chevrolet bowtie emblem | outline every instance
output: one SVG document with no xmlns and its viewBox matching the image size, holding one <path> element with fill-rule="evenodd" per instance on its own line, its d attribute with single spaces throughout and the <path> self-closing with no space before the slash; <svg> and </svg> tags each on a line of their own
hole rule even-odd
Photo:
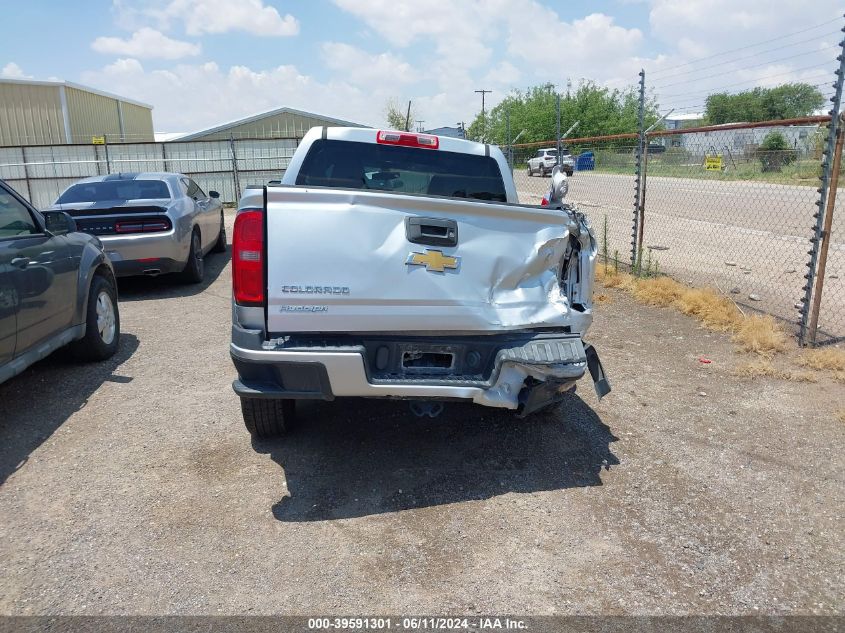
<svg viewBox="0 0 845 633">
<path fill-rule="evenodd" d="M 427 271 L 439 272 L 443 272 L 447 269 L 457 269 L 460 261 L 459 257 L 444 255 L 442 251 L 426 249 L 425 253 L 413 252 L 409 253 L 406 265 L 411 266 L 419 265 L 420 266 L 425 266 Z"/>
</svg>

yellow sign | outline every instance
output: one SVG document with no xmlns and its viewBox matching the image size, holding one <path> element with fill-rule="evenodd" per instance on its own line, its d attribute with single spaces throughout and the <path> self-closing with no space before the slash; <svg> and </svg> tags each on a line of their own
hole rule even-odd
<svg viewBox="0 0 845 633">
<path fill-rule="evenodd" d="M 405 265 L 418 265 L 425 266 L 427 271 L 443 272 L 447 269 L 457 269 L 460 258 L 451 256 L 445 255 L 440 250 L 426 250 L 425 254 L 417 252 L 410 252 Z"/>
<path fill-rule="evenodd" d="M 723 167 L 723 161 L 721 153 L 716 155 L 705 155 L 704 165 L 706 171 L 721 171 Z"/>
<path fill-rule="evenodd" d="M 92 144 L 97 145 L 104 145 L 106 141 L 105 136 L 93 136 L 92 139 Z"/>
</svg>

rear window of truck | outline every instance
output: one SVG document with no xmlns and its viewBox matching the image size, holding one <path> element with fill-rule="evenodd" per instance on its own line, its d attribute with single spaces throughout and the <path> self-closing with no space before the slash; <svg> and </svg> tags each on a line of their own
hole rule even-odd
<svg viewBox="0 0 845 633">
<path fill-rule="evenodd" d="M 491 157 L 428 149 L 337 140 L 322 139 L 314 142 L 304 160 L 296 181 L 297 185 L 385 191 L 506 202 L 505 187 L 498 163 Z"/>
</svg>

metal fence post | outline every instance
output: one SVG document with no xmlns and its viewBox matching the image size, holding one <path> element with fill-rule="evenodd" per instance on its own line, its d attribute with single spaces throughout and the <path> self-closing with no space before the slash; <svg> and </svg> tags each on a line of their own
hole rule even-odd
<svg viewBox="0 0 845 633">
<path fill-rule="evenodd" d="M 233 178 L 235 193 L 235 203 L 237 204 L 240 198 L 241 193 L 238 168 L 237 163 L 237 156 L 235 142 L 233 135 L 230 134 L 230 145 L 232 162 Z"/>
<path fill-rule="evenodd" d="M 835 152 L 841 121 L 839 117 L 843 87 L 843 76 L 845 76 L 845 38 L 840 42 L 839 67 L 835 72 L 837 81 L 832 85 L 836 93 L 830 98 L 833 106 L 829 112 L 830 120 L 825 150 L 823 154 L 821 184 L 818 190 L 819 198 L 816 202 L 817 209 L 813 216 L 816 220 L 811 241 L 811 248 L 808 252 L 809 258 L 807 265 L 808 271 L 804 276 L 805 280 L 803 301 L 800 307 L 801 316 L 800 323 L 799 342 L 802 346 L 815 341 L 819 310 L 821 296 L 818 297 L 818 307 L 813 300 L 813 292 L 818 266 L 828 206 L 828 196 L 836 197 L 830 189 L 833 165 L 836 160 Z M 810 332 L 811 307 L 813 307 L 815 325 Z M 834 210 L 830 207 L 830 218 Z M 845 26 L 841 29 L 845 34 Z"/>
<path fill-rule="evenodd" d="M 163 141 L 161 144 L 161 148 L 163 167 L 163 171 L 167 172 L 170 171 L 168 168 L 167 156 L 166 151 L 166 145 Z"/>
<path fill-rule="evenodd" d="M 21 146 L 21 154 L 24 172 L 24 176 L 26 184 L 27 190 L 27 198 L 29 201 L 33 201 L 33 195 L 29 172 L 28 168 L 28 164 L 26 150 L 26 146 Z"/>
<path fill-rule="evenodd" d="M 809 322 L 809 341 L 811 345 L 815 345 L 818 326 L 818 322 L 825 277 L 828 252 L 839 177 L 843 147 L 843 134 L 842 121 L 840 115 L 832 166 L 832 172 L 829 185 L 828 198 L 824 214 L 823 227 L 821 234 L 816 274 L 816 282 L 813 294 Z"/>
<path fill-rule="evenodd" d="M 644 146 L 644 137 L 645 83 L 645 72 L 642 68 L 639 74 L 640 79 L 639 86 L 638 125 L 638 135 L 635 162 L 635 195 L 631 242 L 631 263 L 632 269 L 636 269 L 638 254 L 639 219 L 642 195 L 642 177 Z"/>
<path fill-rule="evenodd" d="M 511 141 L 510 114 L 509 109 L 506 112 L 506 138 L 508 150 L 507 157 L 509 167 L 512 173 L 513 169 L 513 149 Z"/>
<path fill-rule="evenodd" d="M 106 164 L 106 173 L 109 174 L 111 173 L 110 168 L 110 163 L 108 146 L 108 142 L 107 135 L 103 134 L 103 138 L 104 142 L 103 145 L 105 154 Z"/>
<path fill-rule="evenodd" d="M 556 96 L 556 164 L 559 165 L 561 164 L 561 130 L 560 125 L 561 121 L 560 104 L 560 94 L 556 93 L 555 98 Z"/>
</svg>

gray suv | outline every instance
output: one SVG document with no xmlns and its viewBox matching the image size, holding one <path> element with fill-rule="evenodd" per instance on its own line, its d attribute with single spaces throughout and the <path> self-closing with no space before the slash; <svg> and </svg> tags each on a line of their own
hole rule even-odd
<svg viewBox="0 0 845 633">
<path fill-rule="evenodd" d="M 74 354 L 82 360 L 105 360 L 117 351 L 120 334 L 120 326 L 114 270 L 97 237 L 77 232 L 75 222 L 69 215 L 58 211 L 39 213 L 4 182 L 0 180 L 0 384 L 60 347 L 70 345 Z"/>
</svg>

